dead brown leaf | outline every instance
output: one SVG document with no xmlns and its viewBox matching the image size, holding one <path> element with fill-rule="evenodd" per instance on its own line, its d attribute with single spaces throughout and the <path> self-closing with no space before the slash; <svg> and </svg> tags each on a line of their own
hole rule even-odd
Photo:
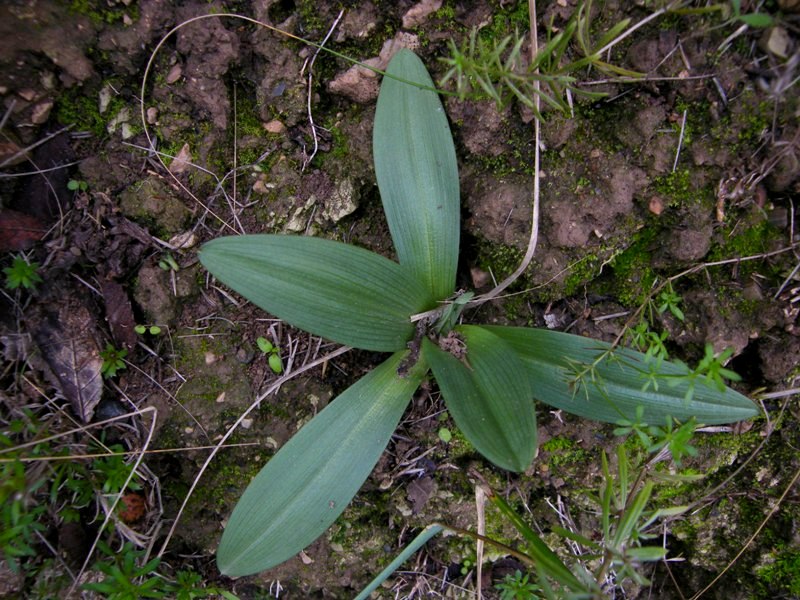
<svg viewBox="0 0 800 600">
<path fill-rule="evenodd" d="M 407 490 L 407 496 L 412 505 L 412 510 L 415 515 L 421 510 L 435 490 L 435 483 L 432 478 L 428 476 L 424 476 L 409 483 Z"/>
<path fill-rule="evenodd" d="M 184 173 L 189 169 L 192 158 L 189 143 L 183 145 L 183 146 L 177 155 L 173 159 L 168 168 L 172 174 L 177 175 Z"/>
<path fill-rule="evenodd" d="M 3 209 L 0 213 L 0 252 L 13 252 L 26 249 L 42 239 L 48 228 L 38 218 L 10 209 Z"/>
<path fill-rule="evenodd" d="M 56 282 L 43 292 L 37 303 L 28 310 L 27 326 L 43 357 L 52 371 L 63 395 L 69 402 L 77 416 L 84 422 L 89 422 L 102 395 L 103 385 L 101 373 L 102 361 L 98 343 L 99 333 L 95 320 L 96 310 L 92 310 L 85 298 L 85 291 L 79 290 L 71 283 Z"/>
</svg>

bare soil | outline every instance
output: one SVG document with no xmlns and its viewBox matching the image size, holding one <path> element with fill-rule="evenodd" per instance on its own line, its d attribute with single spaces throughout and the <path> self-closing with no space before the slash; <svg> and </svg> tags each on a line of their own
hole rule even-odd
<svg viewBox="0 0 800 600">
<path fill-rule="evenodd" d="M 5 290 L 0 296 L 1 415 L 4 425 L 23 417 L 39 424 L 38 438 L 59 434 L 75 454 L 84 454 L 93 435 L 133 450 L 166 450 L 144 456 L 143 515 L 117 520 L 119 535 L 158 551 L 209 449 L 277 377 L 255 344 L 260 335 L 276 343 L 289 372 L 332 350 L 334 345 L 289 327 L 217 285 L 197 263 L 196 249 L 221 234 L 271 232 L 321 235 L 394 256 L 371 165 L 371 131 L 379 80 L 373 73 L 247 21 L 225 17 L 193 21 L 159 43 L 179 22 L 210 13 L 235 12 L 319 43 L 333 27 L 327 48 L 380 67 L 395 46 L 414 47 L 438 80 L 449 39 L 461 44 L 474 25 L 499 36 L 525 26 L 525 2 L 315 2 L 284 0 L 230 3 L 142 1 L 51 2 L 0 4 L 0 93 L 4 109 L 0 145 L 0 260 L 5 268 L 20 252 L 41 265 L 42 284 L 34 292 Z M 639 83 L 600 82 L 601 73 L 583 72 L 584 83 L 608 95 L 593 103 L 576 97 L 573 114 L 544 114 L 540 239 L 533 264 L 505 297 L 469 315 L 474 321 L 554 328 L 612 341 L 657 283 L 684 272 L 675 282 L 685 320 L 666 312 L 654 317 L 674 357 L 695 365 L 709 342 L 716 350 L 735 349 L 729 367 L 743 376 L 735 388 L 751 397 L 762 393 L 765 416 L 741 426 L 697 434 L 698 455 L 681 466 L 708 476 L 696 485 L 668 488 L 659 506 L 697 503 L 695 510 L 664 529 L 664 540 L 674 561 L 646 569 L 651 585 L 626 588 L 626 597 L 690 598 L 731 565 L 706 596 L 723 598 L 796 598 L 800 556 L 798 489 L 788 487 L 800 466 L 797 395 L 800 357 L 799 286 L 795 207 L 800 187 L 798 16 L 788 2 L 766 3 L 778 25 L 763 31 L 710 15 L 661 16 L 613 48 L 610 62 L 648 75 Z M 580 525 L 594 527 L 586 493 L 598 486 L 601 451 L 614 448 L 613 428 L 555 413 L 542 405 L 538 413 L 542 451 L 527 474 L 515 477 L 490 466 L 458 435 L 448 444 L 437 435 L 441 426 L 455 431 L 434 388 L 421 389 L 372 476 L 341 519 L 302 555 L 261 575 L 234 581 L 219 576 L 212 558 L 227 516 L 250 477 L 311 417 L 382 358 L 369 353 L 353 351 L 283 385 L 250 416 L 202 475 L 163 558 L 171 569 L 195 568 L 207 582 L 246 598 L 351 598 L 426 524 L 438 519 L 469 530 L 476 527 L 474 468 L 545 532 L 559 520 L 549 505 L 562 500 Z M 463 210 L 461 287 L 483 291 L 515 269 L 529 241 L 534 173 L 533 115 L 523 105 L 445 98 L 459 159 Z M 34 590 L 68 588 L 101 524 L 92 507 L 82 507 L 80 522 L 68 524 L 52 510 L 24 578 L 0 567 L 0 597 L 37 597 Z M 475 597 L 474 547 L 464 539 L 434 539 L 383 595 Z M 594 21 L 598 32 L 627 17 L 637 22 L 656 10 L 642 3 L 601 2 Z M 538 3 L 542 21 L 564 28 L 576 2 Z M 105 381 L 99 374 L 107 344 L 127 351 L 125 369 Z M 484 570 L 484 594 L 509 570 L 507 558 L 492 555 Z M 64 431 L 144 409 L 152 411 L 67 436 Z M 134 332 L 136 324 L 161 327 L 158 334 Z M 151 57 L 150 70 L 141 106 L 139 88 Z M 31 503 L 48 503 L 42 493 L 31 493 Z M 48 474 L 28 471 L 31 484 Z"/>
</svg>

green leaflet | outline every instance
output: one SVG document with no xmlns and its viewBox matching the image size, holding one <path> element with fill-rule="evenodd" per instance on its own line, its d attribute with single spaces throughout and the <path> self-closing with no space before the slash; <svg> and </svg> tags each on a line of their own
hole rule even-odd
<svg viewBox="0 0 800 600">
<path fill-rule="evenodd" d="M 455 285 L 455 276 L 458 260 L 460 216 L 459 183 L 455 150 L 446 116 L 437 94 L 386 76 L 382 82 L 376 110 L 373 135 L 373 149 L 376 175 L 385 212 L 400 263 L 411 270 L 429 289 L 434 299 L 441 300 L 451 295 Z M 422 61 L 411 51 L 401 49 L 388 64 L 387 74 L 432 88 L 434 85 Z"/>
<path fill-rule="evenodd" d="M 600 421 L 616 423 L 623 419 L 635 420 L 637 406 L 644 406 L 643 421 L 652 424 L 663 424 L 667 415 L 684 422 L 693 416 L 702 424 L 716 424 L 729 423 L 753 417 L 760 413 L 754 403 L 729 387 L 722 391 L 697 381 L 692 399 L 687 404 L 684 400 L 688 385 L 685 381 L 672 387 L 667 380 L 686 374 L 688 370 L 685 366 L 667 362 L 661 363 L 660 374 L 666 377 L 659 382 L 657 391 L 651 386 L 644 392 L 646 364 L 644 354 L 620 347 L 595 367 L 594 373 L 588 372 L 579 384 L 574 381 L 576 370 L 591 364 L 611 346 L 606 343 L 579 336 L 549 330 L 494 326 L 485 327 L 509 344 L 522 358 L 537 400 L 576 415 Z"/>
<path fill-rule="evenodd" d="M 443 351 L 427 338 L 423 340 L 424 356 L 432 371 L 442 392 L 447 407 L 459 428 L 473 445 L 488 459 L 500 467 L 517 472 L 526 471 L 537 452 L 537 432 L 532 389 L 526 376 L 525 366 L 508 344 L 486 329 L 478 326 L 460 326 L 455 329 L 462 336 L 467 348 L 466 365 L 448 352 Z"/>
<path fill-rule="evenodd" d="M 396 351 L 404 348 L 415 330 L 408 317 L 430 307 L 429 293 L 406 269 L 384 257 L 360 248 L 333 241 L 310 237 L 273 235 L 245 235 L 219 238 L 204 245 L 200 254 L 201 263 L 223 283 L 263 309 L 299 328 L 342 344 L 373 351 Z"/>
<path fill-rule="evenodd" d="M 229 576 L 243 576 L 259 572 L 283 562 L 311 543 L 335 521 L 367 478 L 387 444 L 413 394 L 427 370 L 420 360 L 405 378 L 397 376 L 397 369 L 406 352 L 398 352 L 345 391 L 292 437 L 253 479 L 236 506 L 225 529 L 217 554 L 219 570 Z"/>
</svg>

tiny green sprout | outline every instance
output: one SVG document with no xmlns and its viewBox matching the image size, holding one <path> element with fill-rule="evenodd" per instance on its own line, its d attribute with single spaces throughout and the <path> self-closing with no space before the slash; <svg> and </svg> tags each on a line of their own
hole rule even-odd
<svg viewBox="0 0 800 600">
<path fill-rule="evenodd" d="M 462 292 L 456 296 L 451 303 L 447 304 L 437 322 L 435 329 L 437 333 L 442 334 L 447 333 L 457 325 L 461 314 L 469 301 L 474 296 L 474 292 Z"/>
<path fill-rule="evenodd" d="M 759 28 L 765 28 L 773 25 L 775 21 L 771 15 L 764 13 L 755 12 L 753 13 L 741 14 L 741 0 L 731 0 L 731 6 L 733 10 L 732 18 L 752 27 Z"/>
<path fill-rule="evenodd" d="M 167 271 L 173 271 L 175 272 L 179 271 L 179 266 L 173 257 L 170 253 L 166 253 L 163 257 L 159 262 L 158 265 L 162 270 Z"/>
<path fill-rule="evenodd" d="M 111 378 L 116 376 L 117 372 L 126 368 L 126 365 L 124 359 L 127 355 L 127 350 L 123 349 L 117 349 L 109 343 L 104 350 L 100 352 L 100 357 L 102 358 L 103 362 L 101 366 L 101 374 L 106 378 Z"/>
<path fill-rule="evenodd" d="M 160 327 L 156 325 L 152 325 L 148 326 L 141 324 L 137 324 L 134 328 L 134 330 L 137 334 L 142 335 L 149 332 L 153 336 L 159 335 L 162 331 Z"/>
<path fill-rule="evenodd" d="M 626 436 L 631 433 L 635 433 L 644 448 L 650 448 L 653 444 L 653 439 L 647 434 L 650 428 L 647 423 L 643 421 L 644 413 L 644 405 L 638 405 L 635 411 L 635 420 L 626 419 L 622 419 L 617 422 L 617 426 L 612 433 L 617 436 Z"/>
<path fill-rule="evenodd" d="M 529 580 L 530 574 L 523 574 L 520 570 L 516 570 L 514 575 L 507 574 L 502 582 L 498 583 L 495 587 L 500 593 L 500 600 L 526 600 L 537 597 L 537 593 L 542 592 L 541 587 L 535 583 Z"/>
<path fill-rule="evenodd" d="M 659 295 L 658 313 L 662 314 L 668 310 L 674 316 L 680 321 L 684 321 L 685 317 L 679 305 L 682 300 L 682 298 L 673 288 L 670 283 Z"/>
<path fill-rule="evenodd" d="M 692 417 L 690 420 L 676 428 L 674 427 L 673 420 L 669 418 L 665 419 L 666 427 L 650 426 L 647 431 L 656 439 L 647 447 L 648 452 L 654 454 L 660 451 L 663 447 L 668 447 L 674 461 L 677 466 L 681 466 L 681 460 L 686 456 L 693 457 L 697 455 L 698 451 L 690 442 L 697 426 L 696 420 Z"/>
<path fill-rule="evenodd" d="M 474 565 L 473 561 L 469 558 L 465 558 L 462 563 L 460 571 L 461 575 L 466 576 L 473 567 Z"/>
<path fill-rule="evenodd" d="M 67 189 L 71 191 L 77 191 L 86 192 L 88 189 L 88 184 L 86 181 L 71 179 L 67 184 Z"/>
<path fill-rule="evenodd" d="M 695 369 L 695 373 L 704 376 L 706 383 L 719 389 L 725 389 L 725 379 L 732 381 L 741 381 L 741 377 L 732 370 L 727 369 L 723 366 L 733 354 L 734 348 L 729 348 L 718 354 L 715 353 L 712 345 L 707 343 L 705 347 L 705 354 Z"/>
<path fill-rule="evenodd" d="M 29 262 L 21 257 L 15 257 L 11 266 L 2 269 L 6 276 L 6 280 L 5 287 L 10 290 L 17 289 L 21 287 L 31 290 L 39 283 L 43 281 L 41 277 L 38 273 L 39 264 L 35 262 Z"/>
<path fill-rule="evenodd" d="M 259 337 L 256 341 L 259 348 L 264 354 L 267 354 L 273 352 L 275 346 L 264 337 Z"/>
<path fill-rule="evenodd" d="M 268 363 L 270 367 L 275 374 L 279 374 L 283 372 L 283 368 L 282 361 L 279 354 L 275 353 L 271 353 L 268 359 Z"/>
<path fill-rule="evenodd" d="M 452 434 L 450 430 L 445 427 L 441 427 L 438 432 L 438 436 L 443 443 L 449 443 L 452 439 Z"/>
<path fill-rule="evenodd" d="M 279 349 L 264 337 L 259 337 L 256 341 L 259 348 L 263 353 L 268 355 L 268 363 L 271 369 L 275 374 L 279 374 L 283 372 L 283 368 L 282 361 L 280 357 Z"/>
</svg>

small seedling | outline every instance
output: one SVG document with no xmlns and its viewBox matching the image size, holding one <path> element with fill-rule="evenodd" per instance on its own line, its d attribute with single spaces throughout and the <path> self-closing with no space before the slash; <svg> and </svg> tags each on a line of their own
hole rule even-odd
<svg viewBox="0 0 800 600">
<path fill-rule="evenodd" d="M 77 191 L 84 192 L 88 191 L 88 184 L 86 181 L 71 179 L 67 184 L 68 190 L 73 191 Z"/>
<path fill-rule="evenodd" d="M 131 472 L 134 467 L 126 462 L 123 452 L 124 448 L 118 444 L 114 444 L 109 449 L 113 454 L 95 460 L 92 464 L 92 470 L 96 475 L 104 493 L 111 494 L 117 494 L 127 490 L 140 490 L 141 486 L 136 480 L 136 476 L 131 477 Z"/>
<path fill-rule="evenodd" d="M 524 574 L 518 569 L 514 575 L 507 575 L 502 582 L 498 583 L 495 587 L 500 593 L 501 600 L 528 600 L 538 597 L 535 595 L 543 590 L 533 582 L 529 581 L 529 574 Z"/>
<path fill-rule="evenodd" d="M 731 4 L 733 11 L 732 18 L 752 27 L 759 28 L 765 28 L 774 24 L 774 20 L 772 16 L 768 14 L 756 12 L 743 14 L 741 12 L 741 0 L 731 0 Z"/>
<path fill-rule="evenodd" d="M 17 289 L 21 287 L 30 290 L 35 289 L 36 285 L 43 281 L 41 277 L 38 273 L 39 264 L 35 262 L 29 262 L 22 257 L 15 257 L 11 266 L 2 269 L 6 276 L 6 280 L 5 287 L 10 290 Z"/>
<path fill-rule="evenodd" d="M 171 271 L 175 272 L 179 271 L 179 266 L 172 255 L 170 253 L 166 253 L 159 262 L 158 265 L 162 270 L 167 271 Z"/>
<path fill-rule="evenodd" d="M 438 432 L 438 436 L 443 443 L 449 443 L 452 439 L 452 434 L 450 430 L 445 427 L 441 427 Z"/>
<path fill-rule="evenodd" d="M 729 348 L 720 353 L 716 353 L 712 345 L 707 342 L 704 356 L 695 368 L 681 378 L 674 379 L 668 382 L 672 385 L 679 385 L 682 379 L 688 382 L 688 388 L 686 396 L 687 403 L 693 399 L 696 379 L 701 379 L 706 386 L 720 390 L 726 388 L 725 379 L 732 381 L 741 381 L 741 377 L 736 373 L 724 367 L 733 354 L 733 349 Z"/>
<path fill-rule="evenodd" d="M 260 350 L 266 355 L 268 355 L 268 363 L 271 369 L 275 374 L 279 374 L 283 372 L 283 367 L 279 349 L 270 342 L 270 341 L 263 337 L 258 337 L 256 342 Z"/>
<path fill-rule="evenodd" d="M 126 599 L 131 598 L 166 598 L 173 588 L 162 578 L 155 573 L 160 563 L 160 558 L 154 558 L 142 566 L 137 565 L 145 551 L 136 550 L 132 544 L 126 543 L 120 551 L 115 551 L 102 541 L 97 545 L 104 554 L 114 562 L 103 560 L 95 563 L 95 568 L 106 576 L 99 582 L 84 584 L 82 589 L 97 592 L 108 598 Z"/>
<path fill-rule="evenodd" d="M 457 325 L 462 312 L 474 295 L 474 292 L 459 292 L 452 302 L 446 306 L 439 319 L 436 325 L 436 329 L 437 333 L 449 332 Z"/>
<path fill-rule="evenodd" d="M 46 507 L 34 505 L 29 500 L 31 495 L 42 482 L 31 485 L 26 479 L 26 473 L 22 462 L 16 460 L 0 464 L 0 556 L 6 563 L 12 572 L 19 572 L 20 565 L 18 559 L 36 555 L 35 542 L 37 533 L 45 529 L 38 518 L 45 512 Z"/>
<path fill-rule="evenodd" d="M 666 419 L 666 427 L 659 427 L 653 426 L 649 427 L 648 431 L 655 439 L 646 450 L 651 453 L 655 453 L 667 446 L 674 461 L 677 466 L 681 466 L 681 461 L 684 456 L 688 456 L 693 457 L 697 455 L 698 451 L 690 442 L 697 426 L 696 421 L 692 419 L 676 428 L 672 419 Z"/>
<path fill-rule="evenodd" d="M 159 335 L 162 331 L 160 327 L 156 325 L 149 325 L 137 324 L 134 328 L 135 332 L 140 335 L 144 335 L 146 333 L 155 336 Z"/>
<path fill-rule="evenodd" d="M 662 314 L 668 310 L 674 317 L 681 321 L 685 321 L 685 316 L 679 306 L 680 302 L 682 301 L 682 297 L 675 291 L 670 283 L 660 294 L 658 298 L 658 305 L 657 310 L 659 314 Z"/>
<path fill-rule="evenodd" d="M 116 376 L 117 372 L 126 368 L 126 365 L 124 359 L 127 355 L 127 350 L 123 349 L 117 349 L 109 343 L 104 350 L 99 353 L 103 361 L 101 369 L 102 376 L 108 379 Z"/>
</svg>

